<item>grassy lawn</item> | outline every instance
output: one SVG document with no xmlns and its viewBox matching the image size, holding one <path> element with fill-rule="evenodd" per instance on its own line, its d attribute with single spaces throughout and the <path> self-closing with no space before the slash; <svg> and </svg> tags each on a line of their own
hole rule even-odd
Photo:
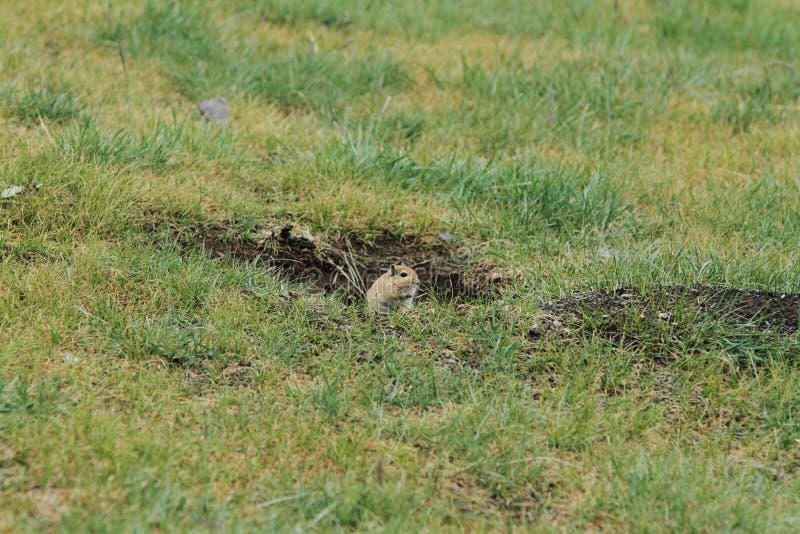
<svg viewBox="0 0 800 534">
<path fill-rule="evenodd" d="M 800 527 L 800 350 L 796 322 L 800 281 L 800 7 L 795 0 L 446 1 L 265 0 L 109 2 L 14 0 L 0 3 L 0 191 L 0 333 L 0 531 L 607 531 L 796 532 Z M 360 289 L 395 260 L 415 264 L 423 275 L 424 294 L 409 313 L 373 316 L 358 297 Z M 230 103 L 230 124 L 225 128 L 201 119 L 197 104 L 218 94 Z"/>
</svg>

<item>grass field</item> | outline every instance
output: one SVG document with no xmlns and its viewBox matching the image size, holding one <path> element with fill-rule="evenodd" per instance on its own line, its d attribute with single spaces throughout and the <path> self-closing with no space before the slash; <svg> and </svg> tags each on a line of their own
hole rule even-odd
<svg viewBox="0 0 800 534">
<path fill-rule="evenodd" d="M 751 295 L 800 293 L 800 9 L 795 0 L 409 1 L 260 0 L 132 2 L 12 1 L 0 3 L 0 187 L 22 186 L 0 204 L 0 531 L 499 531 L 796 532 L 800 527 L 800 357 L 796 318 L 779 329 L 700 310 L 687 299 L 645 313 L 633 308 L 556 319 L 556 328 L 540 329 L 545 303 L 624 287 L 646 296 L 663 287 L 727 287 Z M 473 290 L 430 288 L 410 313 L 377 318 L 347 292 L 346 275 L 431 256 Z M 289 269 L 328 249 L 344 276 L 324 286 Z M 228 99 L 232 116 L 226 129 L 201 120 L 196 104 L 217 94 Z M 312 254 L 271 236 L 288 224 L 318 245 Z"/>
</svg>

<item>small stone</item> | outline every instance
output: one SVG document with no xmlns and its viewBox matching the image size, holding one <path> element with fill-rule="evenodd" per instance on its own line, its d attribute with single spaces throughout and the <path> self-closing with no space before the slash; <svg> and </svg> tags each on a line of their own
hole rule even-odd
<svg viewBox="0 0 800 534">
<path fill-rule="evenodd" d="M 198 108 L 202 116 L 211 122 L 212 122 L 221 126 L 227 126 L 229 119 L 229 107 L 227 102 L 222 96 L 217 96 L 199 103 Z"/>
<path fill-rule="evenodd" d="M 444 349 L 440 357 L 449 365 L 454 366 L 458 364 L 458 360 L 455 355 L 453 351 L 448 349 Z"/>
<path fill-rule="evenodd" d="M 64 361 L 67 363 L 76 363 L 80 361 L 80 358 L 76 356 L 69 352 L 65 352 L 62 356 Z"/>
<path fill-rule="evenodd" d="M 671 313 L 666 312 L 662 312 L 658 314 L 658 317 L 663 320 L 667 320 L 671 319 L 672 315 Z"/>
<path fill-rule="evenodd" d="M 0 193 L 0 199 L 5 199 L 12 198 L 24 192 L 25 192 L 25 188 L 21 186 L 12 186 L 2 190 Z"/>
<path fill-rule="evenodd" d="M 597 250 L 597 254 L 598 258 L 602 259 L 607 261 L 616 258 L 618 255 L 618 251 L 611 247 L 606 246 L 601 248 Z"/>
</svg>

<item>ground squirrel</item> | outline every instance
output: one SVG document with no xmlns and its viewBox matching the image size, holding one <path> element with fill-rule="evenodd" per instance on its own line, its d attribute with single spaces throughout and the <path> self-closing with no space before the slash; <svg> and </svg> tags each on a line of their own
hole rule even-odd
<svg viewBox="0 0 800 534">
<path fill-rule="evenodd" d="M 419 279 L 416 272 L 411 268 L 401 264 L 391 266 L 389 270 L 377 279 L 369 289 L 366 296 L 368 307 L 384 312 L 392 311 L 399 308 L 410 309 L 415 295 L 419 286 Z"/>
</svg>

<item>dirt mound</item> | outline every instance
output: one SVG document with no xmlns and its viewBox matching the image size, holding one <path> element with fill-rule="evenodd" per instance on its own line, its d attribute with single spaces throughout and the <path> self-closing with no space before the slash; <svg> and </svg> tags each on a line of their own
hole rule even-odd
<svg viewBox="0 0 800 534">
<path fill-rule="evenodd" d="M 315 289 L 325 292 L 339 291 L 349 300 L 361 299 L 372 282 L 388 269 L 392 263 L 402 263 L 412 266 L 418 273 L 421 283 L 421 298 L 431 294 L 441 299 L 474 298 L 493 293 L 516 277 L 511 271 L 505 271 L 482 260 L 474 260 L 474 252 L 463 246 L 456 246 L 438 239 L 407 235 L 395 235 L 387 232 L 369 239 L 351 235 L 325 242 L 290 224 L 286 224 L 270 228 L 259 224 L 246 224 L 241 221 L 231 220 L 218 224 L 185 228 L 173 227 L 169 234 L 183 247 L 200 248 L 218 257 L 230 257 L 243 261 L 255 261 L 273 266 L 288 280 L 310 283 Z M 150 213 L 145 216 L 150 219 L 148 225 L 152 231 L 164 228 L 163 215 Z"/>
<path fill-rule="evenodd" d="M 558 300 L 548 302 L 541 307 L 542 315 L 529 334 L 535 338 L 548 331 L 580 328 L 587 325 L 611 335 L 623 333 L 613 331 L 624 323 L 624 318 L 632 318 L 672 325 L 678 316 L 692 320 L 715 318 L 729 324 L 749 327 L 756 331 L 790 334 L 798 330 L 798 310 L 800 306 L 800 295 L 766 291 L 758 289 L 739 289 L 699 285 L 694 287 L 676 286 L 666 286 L 644 293 L 635 288 L 618 288 L 580 293 Z"/>
</svg>

